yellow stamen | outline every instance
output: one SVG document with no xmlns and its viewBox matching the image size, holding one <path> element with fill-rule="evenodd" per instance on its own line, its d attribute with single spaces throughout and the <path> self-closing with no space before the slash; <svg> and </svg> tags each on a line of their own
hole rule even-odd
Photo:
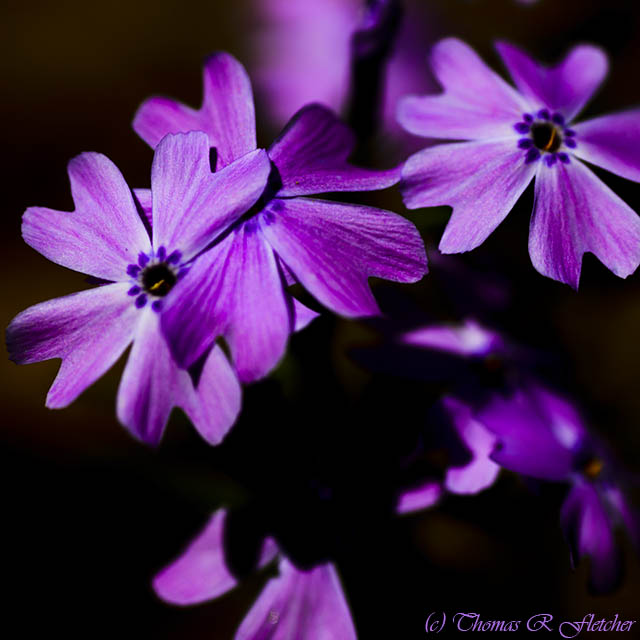
<svg viewBox="0 0 640 640">
<path fill-rule="evenodd" d="M 551 135 L 549 140 L 545 146 L 543 148 L 544 151 L 550 151 L 554 145 L 557 136 L 557 132 L 554 126 L 551 131 Z"/>
<path fill-rule="evenodd" d="M 160 288 L 165 284 L 165 280 L 161 279 L 152 285 L 149 289 L 150 292 L 154 292 Z"/>
<path fill-rule="evenodd" d="M 583 472 L 587 477 L 592 479 L 597 477 L 603 469 L 603 461 L 597 458 L 593 458 L 587 462 L 583 469 Z"/>
</svg>

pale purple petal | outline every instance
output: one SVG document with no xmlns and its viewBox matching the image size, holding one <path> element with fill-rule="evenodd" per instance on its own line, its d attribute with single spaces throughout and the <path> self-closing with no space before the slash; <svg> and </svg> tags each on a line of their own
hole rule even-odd
<svg viewBox="0 0 640 640">
<path fill-rule="evenodd" d="M 164 600 L 173 604 L 182 605 L 196 604 L 218 597 L 235 587 L 237 582 L 227 568 L 225 562 L 223 542 L 224 527 L 226 516 L 226 510 L 218 510 L 214 514 L 203 531 L 196 537 L 176 560 L 158 573 L 153 580 L 153 587 L 157 595 Z"/>
<path fill-rule="evenodd" d="M 349 317 L 377 314 L 378 308 L 366 278 L 373 276 L 404 282 L 416 282 L 426 273 L 426 256 L 421 238 L 413 224 L 398 215 L 380 209 L 311 199 L 295 198 L 272 201 L 265 211 L 267 223 L 264 227 L 265 237 L 302 285 L 324 305 L 336 312 Z"/>
<path fill-rule="evenodd" d="M 174 362 L 165 339 L 160 330 L 160 319 L 155 311 L 148 307 L 141 311 L 132 349 L 120 383 L 117 404 L 117 414 L 120 421 L 138 438 L 148 444 L 155 445 L 159 443 L 173 407 L 183 408 L 201 435 L 212 445 L 219 444 L 239 414 L 241 393 L 239 384 L 221 349 L 215 346 L 204 364 L 196 393 L 191 377 Z"/>
<path fill-rule="evenodd" d="M 438 247 L 442 253 L 459 253 L 476 248 L 489 236 L 508 214 L 535 174 L 535 163 L 525 164 L 522 151 L 511 139 L 502 141 L 461 143 L 441 145 L 426 149 L 410 157 L 404 167 L 401 186 L 406 206 L 411 209 L 443 205 L 453 206 L 453 212 Z"/>
<path fill-rule="evenodd" d="M 400 338 L 401 342 L 409 345 L 442 351 L 465 357 L 472 356 L 484 356 L 503 349 L 504 345 L 502 337 L 497 333 L 487 329 L 472 320 L 466 320 L 462 325 L 437 325 L 420 328 L 404 333 Z"/>
<path fill-rule="evenodd" d="M 585 166 L 576 160 L 567 165 L 559 163 L 551 169 L 542 167 L 536 179 L 534 212 L 530 224 L 529 251 L 533 265 L 541 274 L 578 288 L 583 253 L 591 252 L 616 275 L 624 278 L 634 272 L 640 263 L 640 217 Z"/>
<path fill-rule="evenodd" d="M 524 389 L 519 389 L 509 396 L 494 394 L 485 407 L 476 414 L 477 419 L 488 429 L 497 436 L 498 445 L 491 456 L 494 461 L 507 469 L 532 477 L 554 481 L 566 480 L 573 470 L 577 455 L 585 438 L 585 433 L 580 417 L 571 404 L 561 397 L 541 387 L 531 385 Z"/>
<path fill-rule="evenodd" d="M 438 502 L 443 492 L 441 484 L 436 481 L 429 480 L 417 487 L 402 492 L 398 500 L 395 511 L 399 514 L 411 513 L 432 507 Z"/>
<path fill-rule="evenodd" d="M 273 251 L 263 238 L 260 220 L 255 218 L 240 226 L 221 242 L 198 259 L 188 274 L 175 290 L 176 294 L 168 303 L 162 317 L 163 327 L 178 362 L 183 366 L 189 366 L 198 359 L 218 335 L 224 335 L 231 349 L 235 366 L 241 381 L 254 380 L 267 374 L 282 357 L 291 328 L 291 320 L 282 278 Z"/>
<path fill-rule="evenodd" d="M 107 285 L 41 303 L 27 309 L 14 318 L 7 329 L 7 346 L 10 358 L 18 364 L 31 363 L 61 357 L 62 362 L 57 376 L 48 393 L 46 404 L 49 408 L 62 408 L 71 403 L 78 395 L 99 378 L 116 362 L 133 338 L 139 312 L 127 294 L 129 283 Z"/>
<path fill-rule="evenodd" d="M 156 147 L 165 135 L 193 131 L 203 131 L 208 135 L 209 145 L 216 148 L 218 170 L 256 148 L 255 116 L 250 80 L 244 68 L 237 60 L 227 53 L 217 53 L 209 58 L 203 71 L 203 103 L 201 109 L 197 111 L 170 99 L 159 97 L 150 98 L 141 105 L 133 121 L 133 128 L 151 147 Z"/>
<path fill-rule="evenodd" d="M 150 445 L 158 445 L 172 409 L 176 404 L 177 399 L 187 394 L 191 381 L 188 374 L 175 365 L 160 329 L 158 314 L 148 306 L 141 311 L 132 348 L 120 383 L 117 400 L 117 414 L 120 421 L 135 437 Z"/>
<path fill-rule="evenodd" d="M 233 262 L 233 252 L 235 235 L 231 233 L 211 249 L 207 251 L 195 261 L 188 273 L 173 290 L 173 295 L 167 300 L 161 317 L 162 329 L 168 341 L 173 355 L 179 366 L 186 368 L 194 364 L 206 351 L 216 339 L 223 334 L 230 320 L 230 301 L 234 293 L 233 287 L 235 278 L 229 276 L 230 268 Z"/>
<path fill-rule="evenodd" d="M 136 209 L 131 192 L 119 170 L 106 156 L 96 153 L 84 153 L 70 160 L 68 170 L 75 209 L 72 213 L 37 207 L 28 208 L 23 217 L 22 230 L 24 241 L 49 259 L 65 267 L 103 279 L 117 281 L 127 278 L 126 271 L 127 265 L 135 262 L 140 251 L 147 252 L 150 247 L 150 238 Z"/>
<path fill-rule="evenodd" d="M 134 195 L 150 227 L 153 227 L 152 212 L 152 194 L 150 189 L 144 189 L 140 188 L 138 189 L 133 189 Z"/>
<path fill-rule="evenodd" d="M 451 418 L 453 426 L 459 437 L 472 456 L 471 462 L 461 467 L 450 467 L 447 471 L 445 478 L 445 488 L 452 493 L 461 494 L 475 494 L 492 485 L 498 475 L 500 468 L 490 457 L 497 442 L 497 437 L 473 417 L 470 408 L 460 401 L 452 397 L 445 397 L 442 401 L 447 412 Z"/>
<path fill-rule="evenodd" d="M 177 559 L 158 573 L 153 580 L 153 587 L 157 595 L 164 600 L 173 604 L 184 605 L 196 604 L 219 597 L 236 586 L 237 581 L 226 567 L 223 540 L 225 522 L 227 511 L 222 509 L 215 512 L 204 529 Z M 272 540 L 266 539 L 263 544 L 259 565 L 264 567 L 276 557 L 277 549 Z"/>
<path fill-rule="evenodd" d="M 576 131 L 578 144 L 573 153 L 584 160 L 606 169 L 616 174 L 636 182 L 640 181 L 640 109 L 629 111 L 597 118 L 571 126 Z"/>
<path fill-rule="evenodd" d="M 608 63 L 606 54 L 601 48 L 590 45 L 582 45 L 574 47 L 559 65 L 549 68 L 543 67 L 518 48 L 505 42 L 498 42 L 496 47 L 519 90 L 533 102 L 535 106 L 545 107 L 558 111 L 569 121 L 582 109 L 602 83 L 608 72 Z"/>
<path fill-rule="evenodd" d="M 424 137 L 454 139 L 471 139 L 498 138 L 513 135 L 513 124 L 519 121 L 524 113 L 530 110 L 530 104 L 485 64 L 479 56 L 469 46 L 457 39 L 451 38 L 440 41 L 434 46 L 431 58 L 433 71 L 444 89 L 444 94 L 423 96 L 408 96 L 400 100 L 398 108 L 398 121 L 410 132 Z"/>
<path fill-rule="evenodd" d="M 397 183 L 400 178 L 400 170 L 396 168 L 385 171 L 378 171 L 351 166 L 347 161 L 355 146 L 355 138 L 350 129 L 338 119 L 332 111 L 321 105 L 313 104 L 301 109 L 292 119 L 279 137 L 268 150 L 269 157 L 277 167 L 283 185 L 278 192 L 278 196 L 292 196 L 343 191 L 365 191 L 385 188 Z"/>
<path fill-rule="evenodd" d="M 293 307 L 294 323 L 294 331 L 299 331 L 307 327 L 313 320 L 317 318 L 320 314 L 307 307 L 303 304 L 294 298 L 291 298 Z"/>
<path fill-rule="evenodd" d="M 192 131 L 203 131 L 205 127 L 200 112 L 169 98 L 159 96 L 155 96 L 146 100 L 137 110 L 132 125 L 135 132 L 154 149 L 165 136 L 170 133 L 186 133 Z"/>
<path fill-rule="evenodd" d="M 157 146 L 152 169 L 152 183 L 154 230 L 154 247 L 164 246 L 169 251 L 180 250 L 184 262 L 212 243 L 216 236 L 249 209 L 257 200 L 265 188 L 270 170 L 270 164 L 265 151 L 259 150 L 250 153 L 216 173 L 211 173 L 209 165 L 209 149 L 206 135 L 200 131 L 185 134 L 169 135 Z"/>
<path fill-rule="evenodd" d="M 205 65 L 204 76 L 204 93 L 202 113 L 207 125 L 206 131 L 209 135 L 211 146 L 215 147 L 217 152 L 217 168 L 219 169 L 248 153 L 256 149 L 255 115 L 253 97 L 250 79 L 243 65 L 228 53 L 220 52 L 210 57 Z"/>
<path fill-rule="evenodd" d="M 616 586 L 620 577 L 621 564 L 611 521 L 595 488 L 587 483 L 579 483 L 572 488 L 561 509 L 561 527 L 571 549 L 572 563 L 575 567 L 583 556 L 589 556 L 591 560 L 589 585 L 595 591 L 601 593 L 610 591 Z"/>
<path fill-rule="evenodd" d="M 268 374 L 283 356 L 291 327 L 291 322 L 282 279 L 274 252 L 264 238 L 261 221 L 257 219 L 246 223 L 237 231 L 227 277 L 235 281 L 232 297 L 228 300 L 230 321 L 225 333 L 240 380 L 244 382 L 254 381 Z"/>
<path fill-rule="evenodd" d="M 329 563 L 317 567 L 309 571 L 299 571 L 290 562 L 283 558 L 280 562 L 280 575 L 270 580 L 241 624 L 235 636 L 236 640 L 356 640 L 356 634 L 350 612 L 334 565 Z"/>
<path fill-rule="evenodd" d="M 189 384 L 188 394 L 177 400 L 177 405 L 183 409 L 202 437 L 210 444 L 215 445 L 220 443 L 235 421 L 240 411 L 242 393 L 238 379 L 232 367 L 220 347 L 215 344 L 207 358 L 200 376 L 196 390 Z M 182 375 L 187 375 L 184 371 L 180 371 Z"/>
</svg>

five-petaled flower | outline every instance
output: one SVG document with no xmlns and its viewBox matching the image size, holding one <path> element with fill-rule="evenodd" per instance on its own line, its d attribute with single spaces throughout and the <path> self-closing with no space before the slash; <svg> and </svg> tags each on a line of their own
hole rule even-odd
<svg viewBox="0 0 640 640">
<path fill-rule="evenodd" d="M 323 305 L 346 317 L 373 315 L 380 312 L 367 282 L 371 275 L 402 282 L 416 282 L 426 273 L 426 255 L 420 235 L 412 223 L 392 212 L 365 206 L 301 197 L 324 192 L 361 191 L 385 188 L 399 181 L 399 170 L 377 171 L 354 167 L 347 160 L 354 147 L 353 135 L 328 108 L 311 104 L 298 112 L 267 151 L 272 167 L 269 183 L 256 209 L 219 238 L 215 246 L 202 256 L 180 284 L 189 302 L 188 309 L 181 300 L 168 301 L 161 323 L 177 362 L 184 367 L 192 366 L 220 334 L 227 340 L 241 381 L 251 381 L 266 375 L 282 357 L 290 331 L 309 322 L 316 314 L 298 302 L 286 291 L 286 285 L 298 281 Z M 137 133 L 154 148 L 167 133 L 197 130 L 206 132 L 215 151 L 218 170 L 256 149 L 255 113 L 250 80 L 242 65 L 227 53 L 212 55 L 204 69 L 204 103 L 198 111 L 169 99 L 158 97 L 147 100 L 137 112 L 133 125 Z"/>
<path fill-rule="evenodd" d="M 212 239 L 256 202 L 266 183 L 270 168 L 265 151 L 254 151 L 215 174 L 210 171 L 208 139 L 204 133 L 193 133 L 167 136 L 156 150 L 152 167 L 151 190 L 137 191 L 141 214 L 132 193 L 118 169 L 106 156 L 87 152 L 71 160 L 68 169 L 75 211 L 66 212 L 37 207 L 28 208 L 23 217 L 22 232 L 26 242 L 53 262 L 108 282 L 95 288 L 38 304 L 20 313 L 6 330 L 9 356 L 18 363 L 28 363 L 61 357 L 61 367 L 47 397 L 47 407 L 60 408 L 66 406 L 114 364 L 133 340 L 133 346 L 118 390 L 117 417 L 135 436 L 150 444 L 158 444 L 172 407 L 182 407 L 206 441 L 216 445 L 224 436 L 239 412 L 241 390 L 236 376 L 219 346 L 213 345 L 191 373 L 176 367 L 159 325 L 166 303 L 176 301 L 175 310 L 186 303 L 177 286 Z"/>
<path fill-rule="evenodd" d="M 599 48 L 583 45 L 572 49 L 560 65 L 545 69 L 512 45 L 500 42 L 497 47 L 518 89 L 519 93 L 486 66 L 472 49 L 457 39 L 444 39 L 434 47 L 431 66 L 446 91 L 438 96 L 406 96 L 399 104 L 398 119 L 408 131 L 425 137 L 467 141 L 431 147 L 410 157 L 403 170 L 403 194 L 408 208 L 450 204 L 454 210 L 439 245 L 443 253 L 464 252 L 478 247 L 506 216 L 535 176 L 535 204 L 530 226 L 529 251 L 534 267 L 542 274 L 578 288 L 583 253 L 592 252 L 614 273 L 623 278 L 634 272 L 640 263 L 640 217 L 586 167 L 582 159 L 633 181 L 640 181 L 640 110 L 630 111 L 573 124 L 574 118 L 598 88 L 607 73 L 607 58 Z"/>
</svg>

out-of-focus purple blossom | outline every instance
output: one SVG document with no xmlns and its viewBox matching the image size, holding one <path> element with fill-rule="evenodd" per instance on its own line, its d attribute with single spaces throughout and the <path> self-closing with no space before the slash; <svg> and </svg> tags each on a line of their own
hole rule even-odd
<svg viewBox="0 0 640 640">
<path fill-rule="evenodd" d="M 472 319 L 468 319 L 463 324 L 439 325 L 426 326 L 406 332 L 400 337 L 400 341 L 404 344 L 451 353 L 464 357 L 483 357 L 490 354 L 503 353 L 506 348 L 503 338 L 497 332 L 489 330 Z"/>
<path fill-rule="evenodd" d="M 179 306 L 184 304 L 178 284 L 193 266 L 196 257 L 218 233 L 254 205 L 265 187 L 270 168 L 265 151 L 253 151 L 214 175 L 209 168 L 209 146 L 205 133 L 192 133 L 166 137 L 156 150 L 152 167 L 151 190 L 136 192 L 145 216 L 153 208 L 152 233 L 148 232 L 130 189 L 116 166 L 102 154 L 86 153 L 71 160 L 68 170 L 75 211 L 65 212 L 38 207 L 28 208 L 23 217 L 22 234 L 27 243 L 52 261 L 107 282 L 102 286 L 32 306 L 15 317 L 6 331 L 9 356 L 20 365 L 60 357 L 63 362 L 47 397 L 48 408 L 65 407 L 113 365 L 132 341 L 133 345 L 118 391 L 117 411 L 119 419 L 135 436 L 150 444 L 157 444 L 173 406 L 182 407 L 203 437 L 213 445 L 221 441 L 239 413 L 241 391 L 235 375 L 221 349 L 213 344 L 194 383 L 190 374 L 176 366 L 159 326 L 167 304 L 176 299 Z"/>
<path fill-rule="evenodd" d="M 621 569 L 620 552 L 615 539 L 615 528 L 623 525 L 638 548 L 640 544 L 640 520 L 637 512 L 626 496 L 624 490 L 625 481 L 615 461 L 601 444 L 589 434 L 576 408 L 564 398 L 538 385 L 530 385 L 507 396 L 496 395 L 477 415 L 478 420 L 495 435 L 498 444 L 490 457 L 502 467 L 537 479 L 569 483 L 570 490 L 561 510 L 561 525 L 571 550 L 571 558 L 574 565 L 585 555 L 591 558 L 590 587 L 597 592 L 608 592 L 618 584 Z"/>
<path fill-rule="evenodd" d="M 380 0 L 368 3 L 361 0 L 328 0 L 324 2 L 309 2 L 305 0 L 255 0 L 261 26 L 257 35 L 253 67 L 255 71 L 258 90 L 278 124 L 284 123 L 290 114 L 309 102 L 320 102 L 338 111 L 344 110 L 351 93 L 353 62 L 360 55 L 385 44 L 381 39 L 390 35 L 379 28 L 387 17 L 388 6 L 402 3 Z M 417 2 L 403 7 L 405 11 L 389 55 L 383 77 L 381 113 L 385 134 L 408 141 L 395 119 L 397 101 L 403 95 L 431 90 L 434 84 L 419 70 L 425 45 L 429 40 L 430 25 L 425 11 Z"/>
<path fill-rule="evenodd" d="M 496 443 L 496 438 L 473 414 L 472 408 L 461 400 L 452 396 L 444 396 L 439 403 L 446 418 L 446 424 L 438 425 L 433 422 L 429 424 L 429 430 L 438 429 L 449 431 L 445 436 L 446 445 L 445 452 L 462 446 L 466 455 L 458 462 L 454 458 L 448 463 L 441 479 L 427 478 L 416 486 L 400 492 L 395 511 L 401 514 L 410 513 L 432 507 L 447 493 L 462 495 L 476 494 L 490 487 L 496 479 L 501 467 L 490 458 Z"/>
<path fill-rule="evenodd" d="M 279 575 L 270 579 L 240 625 L 234 637 L 238 640 L 328 640 L 355 640 L 356 632 L 334 564 L 325 563 L 306 571 L 298 570 L 279 550 L 272 538 L 265 538 L 257 566 L 264 567 L 277 559 Z M 172 604 L 187 605 L 196 604 L 219 597 L 237 585 L 237 580 L 226 567 L 223 541 L 226 516 L 226 511 L 222 509 L 215 512 L 204 530 L 175 561 L 164 569 L 154 578 L 153 587 L 160 598 Z"/>
<path fill-rule="evenodd" d="M 303 306 L 286 291 L 286 286 L 298 281 L 323 305 L 346 317 L 373 315 L 380 311 L 367 282 L 373 276 L 404 282 L 416 282 L 426 273 L 426 257 L 422 240 L 414 225 L 398 215 L 380 209 L 301 197 L 323 192 L 356 191 L 386 188 L 399 180 L 398 170 L 378 171 L 355 167 L 347 162 L 354 145 L 353 134 L 327 108 L 313 104 L 299 110 L 267 152 L 273 168 L 269 183 L 256 209 L 225 234 L 198 261 L 180 284 L 189 305 L 169 303 L 161 321 L 178 364 L 189 368 L 221 334 L 228 342 L 241 381 L 251 381 L 266 375 L 282 357 L 290 331 L 311 321 L 317 314 Z M 153 147 L 167 134 L 180 131 L 200 130 L 208 133 L 210 145 L 215 148 L 218 169 L 257 147 L 251 83 L 242 65 L 227 53 L 211 56 L 204 69 L 204 97 L 202 107 L 197 111 L 167 98 L 150 98 L 140 107 L 134 120 L 134 129 Z"/>
<path fill-rule="evenodd" d="M 454 210 L 438 247 L 444 253 L 459 253 L 479 247 L 507 215 L 530 182 L 535 178 L 535 205 L 530 227 L 529 251 L 534 267 L 542 274 L 578 288 L 583 253 L 592 252 L 616 275 L 627 278 L 640 265 L 640 218 L 584 165 L 583 160 L 632 180 L 640 182 L 640 111 L 630 111 L 575 124 L 571 123 L 603 81 L 608 69 L 606 54 L 597 47 L 584 45 L 573 48 L 559 66 L 544 68 L 511 44 L 498 43 L 497 48 L 517 86 L 518 92 L 487 67 L 472 49 L 457 39 L 445 39 L 434 47 L 431 60 L 433 69 L 445 91 L 441 95 L 407 96 L 399 103 L 398 120 L 410 132 L 424 137 L 467 141 L 431 147 L 410 157 L 403 170 L 403 192 L 407 208 L 450 205 Z"/>
</svg>

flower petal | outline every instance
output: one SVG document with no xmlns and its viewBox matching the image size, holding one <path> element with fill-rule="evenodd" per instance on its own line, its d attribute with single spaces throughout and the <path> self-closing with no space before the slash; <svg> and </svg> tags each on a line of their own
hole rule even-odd
<svg viewBox="0 0 640 640">
<path fill-rule="evenodd" d="M 154 247 L 164 246 L 169 251 L 180 250 L 184 262 L 194 256 L 212 242 L 216 236 L 249 209 L 263 193 L 271 167 L 265 151 L 256 150 L 212 175 L 209 165 L 209 149 L 206 135 L 200 131 L 185 134 L 167 135 L 157 147 L 152 168 L 152 183 L 154 230 Z"/>
<path fill-rule="evenodd" d="M 433 325 L 411 330 L 401 335 L 400 341 L 404 344 L 442 351 L 465 357 L 480 356 L 480 357 L 504 350 L 504 341 L 498 333 L 485 328 L 472 320 L 466 320 L 460 325 Z"/>
<path fill-rule="evenodd" d="M 293 310 L 294 322 L 293 320 L 294 331 L 299 331 L 305 328 L 315 319 L 320 316 L 320 314 L 307 307 L 296 299 L 292 297 L 290 297 L 293 306 Z"/>
<path fill-rule="evenodd" d="M 439 500 L 443 492 L 441 484 L 436 481 L 429 480 L 418 487 L 406 490 L 400 494 L 396 507 L 396 512 L 399 514 L 411 513 L 429 508 L 435 505 Z"/>
<path fill-rule="evenodd" d="M 227 511 L 222 509 L 215 512 L 202 532 L 192 541 L 184 552 L 172 563 L 159 572 L 153 580 L 153 587 L 157 595 L 167 602 L 178 605 L 196 604 L 219 597 L 236 586 L 237 582 L 226 567 L 223 540 Z M 277 552 L 277 546 L 268 538 L 264 543 L 260 559 L 260 566 L 265 566 L 272 561 Z"/>
<path fill-rule="evenodd" d="M 154 446 L 159 443 L 173 407 L 183 407 L 196 428 L 209 443 L 214 445 L 220 442 L 235 420 L 240 408 L 240 386 L 219 347 L 214 349 L 205 362 L 196 393 L 191 377 L 185 370 L 178 368 L 171 355 L 165 339 L 161 332 L 159 315 L 148 306 L 141 312 L 132 349 L 122 377 L 118 394 L 117 409 L 118 418 L 131 432 L 134 436 L 146 443 Z"/>
<path fill-rule="evenodd" d="M 346 317 L 378 314 L 378 308 L 366 278 L 373 276 L 404 282 L 416 282 L 426 273 L 426 256 L 421 238 L 413 224 L 400 216 L 384 210 L 312 199 L 296 198 L 271 201 L 265 211 L 267 223 L 264 228 L 265 237 L 302 285 L 324 305 Z"/>
<path fill-rule="evenodd" d="M 203 104 L 198 112 L 168 98 L 154 97 L 144 102 L 134 116 L 133 129 L 152 147 L 157 146 L 164 136 L 170 133 L 185 133 L 191 131 L 202 131 L 208 134 L 209 145 L 217 149 L 217 170 L 256 149 L 255 114 L 250 80 L 243 66 L 232 55 L 222 52 L 211 56 L 206 63 L 203 74 Z"/>
<path fill-rule="evenodd" d="M 134 196 L 151 229 L 153 225 L 152 214 L 152 194 L 150 189 L 137 188 L 139 189 L 133 189 Z"/>
<path fill-rule="evenodd" d="M 624 278 L 634 272 L 640 263 L 640 217 L 587 168 L 580 161 L 574 160 L 568 165 L 559 163 L 550 169 L 542 167 L 536 179 L 534 212 L 530 223 L 529 251 L 533 265 L 543 275 L 578 288 L 583 253 L 591 252 L 616 275 Z"/>
<path fill-rule="evenodd" d="M 269 156 L 278 169 L 282 185 L 278 192 L 278 196 L 292 196 L 343 191 L 364 191 L 387 188 L 400 180 L 400 170 L 395 168 L 385 171 L 381 171 L 359 168 L 349 164 L 347 159 L 355 147 L 355 138 L 348 126 L 342 123 L 332 111 L 321 105 L 313 104 L 304 107 L 296 113 L 275 142 L 271 146 L 268 151 Z"/>
<path fill-rule="evenodd" d="M 580 158 L 628 179 L 640 182 L 640 110 L 637 109 L 597 118 L 571 126 L 576 131 L 578 144 L 573 153 Z"/>
<path fill-rule="evenodd" d="M 259 219 L 255 218 L 238 227 L 221 242 L 198 259 L 175 292 L 162 317 L 163 327 L 177 361 L 183 366 L 191 366 L 220 334 L 228 341 L 239 378 L 243 381 L 255 380 L 267 374 L 283 355 L 292 323 L 282 278 L 273 250 L 264 240 Z"/>
<path fill-rule="evenodd" d="M 621 576 L 621 560 L 619 550 L 616 545 L 612 524 L 596 490 L 591 484 L 579 483 L 572 488 L 562 507 L 560 520 L 564 535 L 570 545 L 573 565 L 577 565 L 580 559 L 585 555 L 590 556 L 591 560 L 589 584 L 592 590 L 598 593 L 610 592 L 616 587 Z"/>
<path fill-rule="evenodd" d="M 115 363 L 133 338 L 139 312 L 126 292 L 130 284 L 121 283 L 102 286 L 38 304 L 27 309 L 14 318 L 7 329 L 7 348 L 11 359 L 18 364 L 31 363 L 61 357 L 62 362 L 57 376 L 48 393 L 46 404 L 49 408 L 61 408 L 70 404 L 78 395 L 99 378 Z"/>
<path fill-rule="evenodd" d="M 401 188 L 406 206 L 411 209 L 442 205 L 453 206 L 453 212 L 438 247 L 442 253 L 459 253 L 476 248 L 487 238 L 507 215 L 536 173 L 534 164 L 525 164 L 522 152 L 512 140 L 490 142 L 474 142 L 440 145 L 418 152 L 409 158 L 403 170 Z"/>
<path fill-rule="evenodd" d="M 210 444 L 215 445 L 221 442 L 235 421 L 240 411 L 242 392 L 238 379 L 232 367 L 220 347 L 215 345 L 206 360 L 196 388 L 190 385 L 188 395 L 182 397 L 177 403 L 185 412 L 200 434 Z"/>
<path fill-rule="evenodd" d="M 22 231 L 24 241 L 50 260 L 68 268 L 106 280 L 119 281 L 127 278 L 126 269 L 128 264 L 135 262 L 140 251 L 149 251 L 150 239 L 136 209 L 131 192 L 119 170 L 106 156 L 96 153 L 84 153 L 70 160 L 68 170 L 75 209 L 72 213 L 37 207 L 28 208 L 23 216 Z"/>
<path fill-rule="evenodd" d="M 445 488 L 452 493 L 461 494 L 475 494 L 492 485 L 498 475 L 500 468 L 490 457 L 498 438 L 472 416 L 471 409 L 460 401 L 452 397 L 446 396 L 442 401 L 456 431 L 462 442 L 473 457 L 469 463 L 461 467 L 450 467 L 447 471 L 445 479 Z"/>
<path fill-rule="evenodd" d="M 496 47 L 516 85 L 523 94 L 531 99 L 536 106 L 542 106 L 561 112 L 567 120 L 571 120 L 585 105 L 604 80 L 608 71 L 608 62 L 606 54 L 601 48 L 590 45 L 582 45 L 574 47 L 559 65 L 547 68 L 539 64 L 518 48 L 505 42 L 498 42 Z"/>
<path fill-rule="evenodd" d="M 154 96 L 144 101 L 135 114 L 132 124 L 134 131 L 154 149 L 168 133 L 186 133 L 192 131 L 204 131 L 206 127 L 200 112 L 169 98 L 158 96 Z"/>
<path fill-rule="evenodd" d="M 431 64 L 434 72 L 446 92 L 440 95 L 408 96 L 400 100 L 398 107 L 398 120 L 405 129 L 414 134 L 426 137 L 445 139 L 477 139 L 513 136 L 513 126 L 530 108 L 528 102 L 484 63 L 474 50 L 460 40 L 449 38 L 439 42 L 434 46 L 431 58 Z"/>
<path fill-rule="evenodd" d="M 270 580 L 241 624 L 235 636 L 235 640 L 288 640 L 294 638 L 298 640 L 356 640 L 356 633 L 337 573 L 333 564 L 328 563 L 317 567 L 309 571 L 299 571 L 290 562 L 283 558 L 280 562 L 280 575 Z"/>
<path fill-rule="evenodd" d="M 291 322 L 281 275 L 273 251 L 264 238 L 259 227 L 254 227 L 250 220 L 236 234 L 233 259 L 228 276 L 235 281 L 233 295 L 229 302 L 232 306 L 229 315 L 230 321 L 225 333 L 239 377 L 244 382 L 254 381 L 268 374 L 283 356 L 291 327 Z"/>
<path fill-rule="evenodd" d="M 491 457 L 496 462 L 503 467 L 521 474 L 537 478 L 554 481 L 566 480 L 573 470 L 574 462 L 586 436 L 579 416 L 571 404 L 561 397 L 537 386 L 531 385 L 514 392 L 510 398 L 495 394 L 483 409 L 477 413 L 477 418 L 483 425 L 497 436 L 498 444 Z"/>
</svg>

